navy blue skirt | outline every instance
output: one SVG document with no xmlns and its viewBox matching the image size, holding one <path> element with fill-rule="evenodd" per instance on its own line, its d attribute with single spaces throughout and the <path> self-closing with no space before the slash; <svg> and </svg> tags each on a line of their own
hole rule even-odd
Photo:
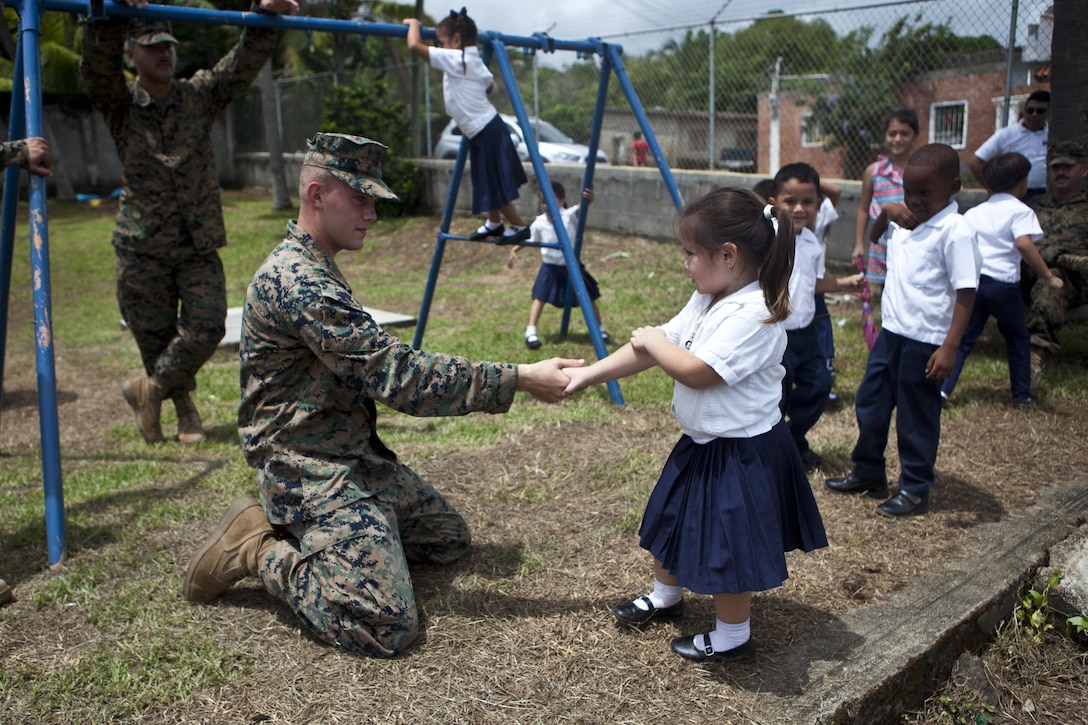
<svg viewBox="0 0 1088 725">
<path fill-rule="evenodd" d="M 542 300 L 551 305 L 562 308 L 565 304 L 565 292 L 568 280 L 568 270 L 567 266 L 542 263 L 532 289 L 532 300 Z M 581 266 L 582 277 L 589 296 L 591 300 L 597 300 L 600 296 L 599 286 L 596 280 Z M 580 307 L 577 295 L 572 295 L 572 307 Z"/>
<path fill-rule="evenodd" d="M 825 530 L 804 468 L 785 422 L 781 420 L 770 432 L 751 438 L 722 438 L 700 445 L 685 434 L 674 448 L 649 499 L 640 531 L 640 544 L 677 577 L 678 584 L 694 592 L 708 594 L 760 591 L 778 587 L 788 577 L 785 552 L 797 549 L 808 551 L 827 546 Z"/>
<path fill-rule="evenodd" d="M 472 205 L 473 213 L 477 214 L 501 209 L 519 197 L 518 188 L 527 182 L 527 177 L 507 128 L 500 116 L 496 115 L 480 132 L 470 139 L 469 156 L 473 195 Z"/>
</svg>

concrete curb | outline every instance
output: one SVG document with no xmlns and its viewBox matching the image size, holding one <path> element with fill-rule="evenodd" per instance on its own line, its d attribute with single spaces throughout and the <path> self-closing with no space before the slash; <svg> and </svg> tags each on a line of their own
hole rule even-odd
<svg viewBox="0 0 1088 725">
<path fill-rule="evenodd" d="M 891 722 L 902 712 L 917 708 L 948 676 L 956 659 L 966 650 L 975 651 L 991 639 L 995 625 L 1010 615 L 1019 584 L 1048 562 L 1050 548 L 1069 537 L 1088 516 L 1088 480 L 1079 480 L 1043 491 L 1035 505 L 1004 520 L 980 528 L 979 535 L 956 556 L 882 604 L 862 607 L 843 615 L 832 627 L 800 648 L 799 658 L 810 663 L 803 694 L 783 711 L 781 722 L 834 724 Z"/>
</svg>

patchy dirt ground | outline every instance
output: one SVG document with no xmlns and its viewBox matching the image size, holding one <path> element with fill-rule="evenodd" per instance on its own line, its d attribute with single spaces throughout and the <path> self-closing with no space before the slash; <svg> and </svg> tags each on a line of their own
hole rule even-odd
<svg viewBox="0 0 1088 725">
<path fill-rule="evenodd" d="M 789 556 L 791 579 L 779 590 L 756 595 L 752 629 L 761 657 L 751 668 L 694 667 L 668 652 L 668 640 L 680 633 L 701 631 L 713 620 L 709 597 L 692 597 L 680 623 L 641 631 L 616 626 L 606 606 L 646 590 L 650 566 L 634 535 L 646 494 L 678 433 L 665 405 L 617 410 L 606 426 L 576 420 L 518 430 L 486 446 L 437 452 L 406 437 L 397 452 L 441 488 L 468 519 L 476 540 L 468 557 L 448 568 L 420 567 L 414 574 L 427 636 L 418 648 L 395 660 L 368 660 L 347 655 L 304 635 L 288 610 L 269 599 L 255 582 L 242 584 L 210 606 L 192 607 L 177 598 L 177 579 L 217 514 L 179 516 L 178 523 L 137 529 L 151 558 L 166 564 L 168 576 L 130 568 L 102 586 L 126 586 L 146 580 L 148 607 L 181 629 L 175 633 L 135 614 L 92 623 L 78 608 L 34 607 L 35 596 L 49 585 L 41 552 L 26 544 L 0 553 L 0 575 L 14 579 L 18 599 L 0 615 L 0 660 L 35 669 L 48 679 L 97 648 L 139 637 L 204 637 L 239 651 L 239 681 L 196 692 L 118 719 L 131 722 L 284 723 L 382 722 L 507 723 L 771 722 L 779 704 L 797 695 L 805 680 L 807 663 L 790 660 L 790 646 L 833 622 L 840 612 L 888 596 L 941 557 L 954 556 L 978 527 L 1031 504 L 1041 489 L 1088 471 L 1087 423 L 1081 402 L 1056 397 L 1026 412 L 1003 404 L 1006 381 L 995 380 L 945 415 L 931 514 L 902 522 L 878 518 L 871 499 L 833 495 L 821 486 L 824 476 L 845 474 L 856 432 L 851 390 L 842 390 L 811 436 L 826 463 L 811 479 L 832 545 L 816 553 Z M 77 555 L 94 560 L 116 558 L 127 520 L 161 503 L 183 511 L 218 511 L 224 494 L 205 482 L 241 455 L 235 449 L 174 447 L 154 459 L 168 468 L 142 487 L 78 506 Z M 69 360 L 61 349 L 57 361 L 61 442 L 69 471 L 116 456 L 116 429 L 132 424 L 108 365 L 88 364 L 88 350 Z M 39 449 L 33 358 L 26 351 L 8 351 L 0 455 L 19 455 Z M 1037 712 L 1057 719 L 1007 715 L 1006 722 L 1082 722 L 1088 703 L 1082 678 L 1040 700 Z M 0 722 L 33 721 L 15 692 L 0 701 Z M 632 249 L 630 240 L 595 232 L 594 247 L 602 255 Z M 382 423 L 424 436 L 428 422 L 387 415 Z M 1025 683 L 996 676 L 998 696 L 1013 704 Z M 453 252 L 449 270 L 471 271 L 475 250 Z M 77 709 L 40 718 L 41 722 L 84 723 L 87 715 Z M 210 431 L 215 440 L 229 443 L 235 433 L 227 424 Z M 950 722 L 937 708 L 914 722 Z M 389 259 L 390 268 L 422 262 L 415 256 Z M 396 232 L 417 241 L 418 228 Z M 530 279 L 535 264 L 514 273 Z M 112 530 L 110 537 L 88 532 L 95 527 Z M 442 315 L 473 313 L 447 306 Z M 893 450 L 889 477 L 897 475 Z"/>
</svg>

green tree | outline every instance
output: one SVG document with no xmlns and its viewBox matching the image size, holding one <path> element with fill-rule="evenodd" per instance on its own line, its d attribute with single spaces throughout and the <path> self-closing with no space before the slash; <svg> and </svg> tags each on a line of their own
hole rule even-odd
<svg viewBox="0 0 1088 725">
<path fill-rule="evenodd" d="M 822 86 L 808 85 L 813 100 L 810 104 L 809 130 L 811 134 L 824 136 L 824 149 L 843 148 L 843 173 L 846 178 L 858 178 L 871 159 L 874 146 L 881 144 L 884 123 L 888 114 L 898 106 L 897 93 L 904 84 L 930 71 L 953 64 L 966 53 L 999 48 L 999 43 L 988 36 L 964 37 L 955 35 L 947 25 L 922 24 L 918 16 L 911 22 L 903 16 L 886 32 L 875 46 L 871 42 L 874 29 L 867 27 L 851 32 L 843 41 L 846 52 L 830 83 Z"/>
</svg>

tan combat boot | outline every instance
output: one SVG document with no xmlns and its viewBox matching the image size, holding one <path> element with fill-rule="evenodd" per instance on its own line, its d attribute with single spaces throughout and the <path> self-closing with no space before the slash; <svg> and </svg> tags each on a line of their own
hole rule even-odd
<svg viewBox="0 0 1088 725">
<path fill-rule="evenodd" d="M 12 589 L 4 580 L 0 579 L 0 606 L 9 603 L 13 598 Z"/>
<path fill-rule="evenodd" d="M 163 440 L 160 422 L 161 404 L 165 395 L 165 390 L 150 377 L 139 376 L 123 383 L 122 390 L 125 399 L 136 414 L 138 427 L 142 435 L 148 443 L 157 443 Z"/>
<path fill-rule="evenodd" d="M 178 421 L 178 441 L 183 444 L 190 445 L 201 443 L 205 440 L 205 434 L 199 413 L 187 390 L 174 393 L 172 397 L 177 415 Z"/>
<path fill-rule="evenodd" d="M 189 601 L 202 603 L 210 601 L 226 591 L 237 582 L 246 577 L 259 575 L 259 566 L 264 556 L 276 542 L 271 525 L 259 501 L 252 497 L 244 497 L 235 501 L 222 518 L 209 539 L 191 561 L 186 572 L 183 584 L 183 597 Z"/>
</svg>

